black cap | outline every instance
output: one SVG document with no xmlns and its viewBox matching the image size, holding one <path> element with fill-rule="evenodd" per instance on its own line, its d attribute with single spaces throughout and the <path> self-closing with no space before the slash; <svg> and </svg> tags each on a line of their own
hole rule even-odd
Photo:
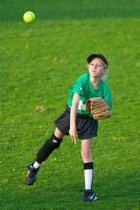
<svg viewBox="0 0 140 210">
<path fill-rule="evenodd" d="M 89 63 L 95 58 L 100 58 L 108 67 L 108 62 L 106 58 L 104 58 L 106 57 L 101 54 L 92 54 L 90 55 L 89 56 L 87 59 L 88 64 Z"/>
</svg>

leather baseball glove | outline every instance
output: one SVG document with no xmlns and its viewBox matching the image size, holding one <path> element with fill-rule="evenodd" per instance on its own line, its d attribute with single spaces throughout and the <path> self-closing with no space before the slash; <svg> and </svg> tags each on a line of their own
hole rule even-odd
<svg viewBox="0 0 140 210">
<path fill-rule="evenodd" d="M 87 100 L 86 105 L 86 110 L 89 110 L 93 116 L 94 119 L 97 120 L 109 118 L 112 114 L 112 112 L 111 112 L 107 103 L 103 98 L 99 97 L 94 97 L 96 98 L 91 98 Z"/>
</svg>

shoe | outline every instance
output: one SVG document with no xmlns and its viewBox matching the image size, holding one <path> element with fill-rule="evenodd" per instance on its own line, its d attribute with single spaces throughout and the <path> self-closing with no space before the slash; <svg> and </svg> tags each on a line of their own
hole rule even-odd
<svg viewBox="0 0 140 210">
<path fill-rule="evenodd" d="M 81 200 L 81 202 L 91 202 L 97 200 L 96 194 L 92 191 L 94 190 L 84 190 L 84 196 Z"/>
<path fill-rule="evenodd" d="M 32 164 L 27 167 L 28 171 L 26 178 L 26 184 L 29 185 L 33 185 L 35 183 L 38 171 L 39 171 L 39 167 L 38 169 L 35 169 L 33 166 L 34 162 Z"/>
</svg>

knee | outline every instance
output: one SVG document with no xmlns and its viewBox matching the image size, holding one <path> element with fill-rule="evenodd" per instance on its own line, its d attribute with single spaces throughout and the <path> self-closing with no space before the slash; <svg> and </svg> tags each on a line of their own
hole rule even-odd
<svg viewBox="0 0 140 210">
<path fill-rule="evenodd" d="M 92 160 L 92 158 L 91 151 L 87 151 L 89 150 L 85 151 L 87 150 L 81 152 L 81 154 L 82 158 L 84 162 L 91 162 Z"/>
<path fill-rule="evenodd" d="M 50 142 L 53 146 L 55 148 L 59 148 L 62 141 L 63 140 L 58 138 L 53 134 L 51 139 Z"/>
<path fill-rule="evenodd" d="M 58 128 L 56 128 L 54 134 L 53 134 L 55 138 L 62 139 L 64 135 Z"/>
</svg>

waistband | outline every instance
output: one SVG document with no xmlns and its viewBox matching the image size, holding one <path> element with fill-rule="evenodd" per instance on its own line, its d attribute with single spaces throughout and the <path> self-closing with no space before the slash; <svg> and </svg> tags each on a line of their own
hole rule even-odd
<svg viewBox="0 0 140 210">
<path fill-rule="evenodd" d="M 77 116 L 84 119 L 93 119 L 93 117 L 86 114 L 77 113 Z M 66 111 L 70 112 L 71 108 L 67 105 L 66 107 Z"/>
</svg>

